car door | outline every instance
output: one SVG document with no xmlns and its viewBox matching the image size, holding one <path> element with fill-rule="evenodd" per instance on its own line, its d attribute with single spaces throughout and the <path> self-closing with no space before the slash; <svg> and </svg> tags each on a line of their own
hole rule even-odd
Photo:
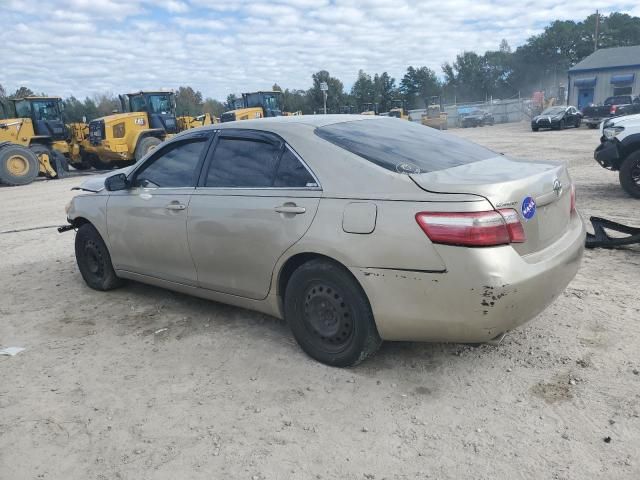
<svg viewBox="0 0 640 480">
<path fill-rule="evenodd" d="M 268 296 L 273 269 L 279 257 L 307 232 L 316 213 L 321 193 L 320 185 L 303 161 L 281 138 L 267 132 L 223 129 L 219 133 L 189 207 L 188 231 L 189 243 L 197 269 L 199 285 L 204 288 L 254 299 L 262 299 Z"/>
<path fill-rule="evenodd" d="M 202 134 L 194 134 L 172 141 L 161 147 L 130 175 L 131 187 L 125 190 L 112 192 L 107 204 L 107 226 L 112 258 L 115 268 L 183 284 L 194 285 L 198 282 L 195 268 L 189 249 L 186 230 L 188 208 L 212 134 L 208 132 Z"/>
</svg>

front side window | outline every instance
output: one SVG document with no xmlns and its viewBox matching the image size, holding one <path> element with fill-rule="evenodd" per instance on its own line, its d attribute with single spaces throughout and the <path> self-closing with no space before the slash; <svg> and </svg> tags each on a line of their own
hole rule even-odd
<svg viewBox="0 0 640 480">
<path fill-rule="evenodd" d="M 207 176 L 205 186 L 210 187 L 249 188 L 267 188 L 273 185 L 274 176 L 280 151 L 280 145 L 259 140 L 223 137 L 218 142 Z"/>
<path fill-rule="evenodd" d="M 146 103 L 143 95 L 137 95 L 135 96 L 131 96 L 130 99 L 130 108 L 132 112 L 145 112 L 146 110 Z"/>
<path fill-rule="evenodd" d="M 170 188 L 191 187 L 195 186 L 199 161 L 207 143 L 208 137 L 200 137 L 169 144 L 147 162 L 136 175 L 134 184 L 139 187 L 156 188 Z"/>
</svg>

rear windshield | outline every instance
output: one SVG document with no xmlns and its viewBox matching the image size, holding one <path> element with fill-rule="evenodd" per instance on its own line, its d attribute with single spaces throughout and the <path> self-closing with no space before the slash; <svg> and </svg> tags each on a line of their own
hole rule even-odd
<svg viewBox="0 0 640 480">
<path fill-rule="evenodd" d="M 425 173 L 441 170 L 495 157 L 497 153 L 448 133 L 443 133 L 437 130 L 414 122 L 389 118 L 377 118 L 373 120 L 363 120 L 337 123 L 315 129 L 316 135 L 344 149 L 388 170 L 404 174 Z"/>
</svg>

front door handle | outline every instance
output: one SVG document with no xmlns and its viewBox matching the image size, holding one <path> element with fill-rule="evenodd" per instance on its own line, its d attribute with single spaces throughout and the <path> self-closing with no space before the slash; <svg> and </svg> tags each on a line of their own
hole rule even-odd
<svg viewBox="0 0 640 480">
<path fill-rule="evenodd" d="M 185 208 L 187 207 L 183 204 L 177 203 L 171 203 L 165 206 L 166 209 L 169 210 L 179 211 L 187 209 Z"/>
<path fill-rule="evenodd" d="M 294 204 L 286 204 L 279 206 L 275 207 L 275 211 L 279 213 L 288 214 L 303 214 L 307 211 L 305 207 L 301 207 Z"/>
</svg>

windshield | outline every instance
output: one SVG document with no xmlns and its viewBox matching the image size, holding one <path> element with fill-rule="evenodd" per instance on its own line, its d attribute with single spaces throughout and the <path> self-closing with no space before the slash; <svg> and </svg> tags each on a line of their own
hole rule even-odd
<svg viewBox="0 0 640 480">
<path fill-rule="evenodd" d="M 630 104 L 631 102 L 631 97 L 629 96 L 615 96 L 607 98 L 604 102 L 604 105 L 615 105 Z"/>
<path fill-rule="evenodd" d="M 167 114 L 173 112 L 171 94 L 167 93 L 168 94 L 147 94 L 130 96 L 130 107 L 132 112 L 145 112 L 159 114 Z"/>
<path fill-rule="evenodd" d="M 316 135 L 385 169 L 404 174 L 433 172 L 498 156 L 495 152 L 461 138 L 411 122 L 399 122 L 385 117 L 372 120 L 363 120 L 338 123 L 315 129 Z"/>
<path fill-rule="evenodd" d="M 565 107 L 553 107 L 547 109 L 542 112 L 542 115 L 555 115 L 563 113 L 565 111 Z"/>
<path fill-rule="evenodd" d="M 31 110 L 30 103 L 26 100 L 19 100 L 21 101 L 16 101 L 15 104 L 16 116 L 19 118 L 30 118 L 31 116 Z"/>
</svg>

